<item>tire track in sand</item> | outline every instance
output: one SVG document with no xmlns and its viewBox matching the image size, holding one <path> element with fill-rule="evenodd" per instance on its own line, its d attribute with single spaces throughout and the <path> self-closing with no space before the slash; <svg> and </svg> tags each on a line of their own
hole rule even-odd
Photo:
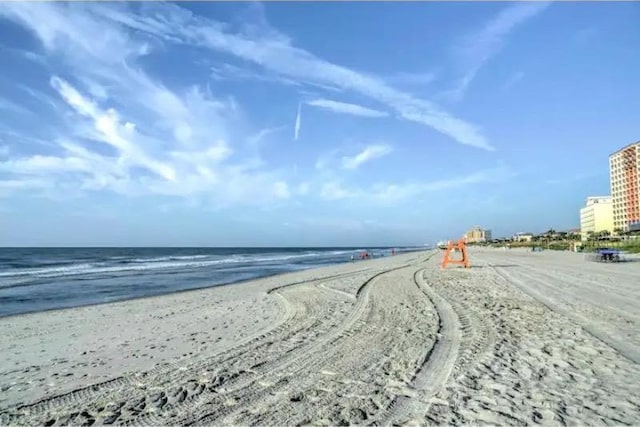
<svg viewBox="0 0 640 427">
<path fill-rule="evenodd" d="M 408 267 L 408 265 L 387 269 L 372 276 L 359 287 L 356 293 L 356 303 L 349 314 L 340 325 L 336 326 L 318 340 L 309 345 L 298 349 L 275 361 L 267 367 L 262 375 L 257 375 L 249 382 L 235 386 L 226 392 L 224 398 L 228 399 L 233 392 L 240 393 L 239 398 L 247 405 L 254 405 L 259 401 L 285 387 L 288 383 L 288 378 L 297 376 L 327 357 L 337 349 L 331 349 L 330 344 L 336 340 L 353 333 L 354 329 L 362 328 L 364 324 L 361 319 L 370 311 L 370 291 L 377 278 L 385 274 Z M 180 422 L 184 425 L 209 425 L 213 423 L 221 425 L 233 424 L 233 416 L 242 410 L 244 406 L 228 405 L 221 404 L 224 400 L 222 395 L 219 400 L 206 403 L 207 408 L 199 408 L 198 414 L 191 414 Z M 288 367 L 286 375 L 281 374 Z"/>
<path fill-rule="evenodd" d="M 422 425 L 425 414 L 430 410 L 431 400 L 438 391 L 443 388 L 454 368 L 455 363 L 458 357 L 462 336 L 461 326 L 458 316 L 450 303 L 427 284 L 424 275 L 425 269 L 420 269 L 414 275 L 414 282 L 433 304 L 439 318 L 438 338 L 433 346 L 426 352 L 420 367 L 416 372 L 411 385 L 418 393 L 414 396 L 398 396 L 392 403 L 385 418 L 381 424 L 386 425 L 404 424 L 412 421 Z"/>
<path fill-rule="evenodd" d="M 308 280 L 297 281 L 272 288 L 267 293 L 273 295 L 281 309 L 279 319 L 270 326 L 221 349 L 214 354 L 202 360 L 186 365 L 180 361 L 162 363 L 145 372 L 125 375 L 60 394 L 43 398 L 34 402 L 4 409 L 0 414 L 1 425 L 18 423 L 23 416 L 45 415 L 49 413 L 56 417 L 50 421 L 63 421 L 66 417 L 64 409 L 75 407 L 78 411 L 69 411 L 71 415 L 77 412 L 87 412 L 85 406 L 89 402 L 101 400 L 112 401 L 114 397 L 111 393 L 126 392 L 126 400 L 112 405 L 114 413 L 130 405 L 126 402 L 138 402 L 133 410 L 140 407 L 140 412 L 151 407 L 145 396 L 150 396 L 150 391 L 146 386 L 140 387 L 141 383 L 156 383 L 155 378 L 161 378 L 165 384 L 183 377 L 189 371 L 200 372 L 215 364 L 222 364 L 250 350 L 260 348 L 264 339 L 292 329 L 288 325 L 296 314 L 290 302 L 278 291 L 300 285 L 308 285 L 329 280 L 360 274 L 367 269 L 352 272 L 323 276 Z M 162 387 L 152 387 L 158 390 L 158 399 L 151 399 L 168 408 L 175 405 L 180 406 L 184 400 L 196 400 L 209 391 L 215 392 L 217 379 L 204 387 L 191 387 L 193 381 L 185 378 L 183 387 L 177 387 L 174 393 L 169 390 L 161 390 Z M 101 421 L 88 415 L 84 417 L 89 421 Z M 63 416 L 58 420 L 57 415 Z M 142 418 L 148 417 L 141 414 Z"/>
<path fill-rule="evenodd" d="M 166 420 L 173 415 L 171 422 L 191 414 L 209 399 L 216 401 L 216 397 L 255 383 L 261 378 L 279 369 L 271 367 L 271 360 L 261 366 L 254 366 L 255 370 L 251 369 L 238 372 L 241 377 L 231 372 L 209 379 L 200 377 L 200 371 L 204 369 L 206 375 L 213 374 L 210 370 L 216 366 L 227 366 L 230 360 L 245 352 L 251 352 L 261 347 L 261 343 L 266 336 L 282 333 L 291 332 L 292 328 L 286 326 L 295 314 L 288 299 L 278 291 L 298 285 L 313 285 L 335 278 L 360 275 L 363 270 L 358 271 L 323 277 L 288 284 L 271 289 L 282 308 L 281 319 L 271 329 L 245 338 L 241 343 L 195 363 L 185 364 L 181 361 L 160 365 L 146 372 L 114 378 L 113 380 L 85 387 L 62 395 L 52 396 L 30 404 L 12 408 L 2 414 L 3 423 L 19 423 L 39 414 L 42 422 L 58 424 L 76 423 L 128 423 L 143 424 Z M 358 289 L 356 299 L 367 300 L 367 287 L 377 276 L 408 266 L 406 265 L 373 273 Z M 285 362 L 294 363 L 301 357 L 293 357 L 304 345 L 284 355 Z M 343 323 L 341 330 L 346 333 L 349 327 Z M 119 416 L 126 411 L 130 416 L 124 419 Z M 353 316 L 352 327 L 360 316 Z M 105 409 L 97 408 L 98 414 L 93 411 L 101 404 Z M 93 405 L 87 406 L 93 401 L 97 406 L 92 410 Z M 340 336 L 338 332 L 329 336 Z"/>
<path fill-rule="evenodd" d="M 618 352 L 627 359 L 637 364 L 640 364 L 640 351 L 634 346 L 628 344 L 627 341 L 618 338 L 606 332 L 575 310 L 568 308 L 561 303 L 553 303 L 553 297 L 549 298 L 542 293 L 505 270 L 499 267 L 491 267 L 495 272 L 508 282 L 513 284 L 525 293 L 536 300 L 541 303 L 549 309 L 564 316 L 573 321 L 594 337 L 601 341 Z M 563 295 L 547 282 L 524 272 L 519 272 L 523 277 L 539 286 L 546 295 L 556 296 L 557 301 L 563 301 Z"/>
<path fill-rule="evenodd" d="M 286 305 L 289 316 L 288 321 L 277 328 L 246 345 L 241 349 L 236 348 L 216 359 L 208 359 L 199 364 L 182 367 L 175 372 L 166 372 L 162 376 L 147 382 L 144 389 L 124 396 L 111 407 L 111 412 L 116 414 L 117 423 L 126 423 L 132 425 L 156 425 L 165 423 L 168 419 L 183 424 L 193 421 L 193 415 L 203 408 L 213 406 L 233 409 L 236 393 L 243 393 L 246 387 L 254 387 L 257 391 L 272 386 L 267 375 L 275 370 L 271 367 L 273 360 L 278 361 L 296 356 L 299 350 L 309 346 L 308 342 L 297 342 L 296 335 L 313 328 L 328 329 L 333 325 L 322 325 L 321 319 L 327 317 L 307 312 L 306 304 L 297 303 L 295 309 L 285 293 L 297 285 L 313 287 L 320 281 L 327 278 L 312 280 L 280 286 L 273 292 Z M 262 360 L 246 360 L 245 354 L 253 359 L 252 354 L 261 354 L 264 347 L 272 344 L 278 348 L 280 343 L 286 341 L 297 345 L 283 347 L 279 353 Z M 332 279 L 362 276 L 361 270 L 350 273 L 332 276 Z M 363 277 L 365 284 L 377 275 L 384 274 L 387 270 L 381 273 L 373 272 Z M 222 374 L 207 378 L 200 376 L 200 372 L 207 376 L 218 368 L 222 368 Z M 314 305 L 319 308 L 325 305 Z M 363 290 L 364 284 L 358 290 Z"/>
</svg>

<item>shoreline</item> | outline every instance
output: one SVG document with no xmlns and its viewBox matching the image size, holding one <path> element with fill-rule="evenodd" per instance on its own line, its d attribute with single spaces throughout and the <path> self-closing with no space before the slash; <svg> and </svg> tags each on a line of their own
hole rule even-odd
<svg viewBox="0 0 640 427">
<path fill-rule="evenodd" d="M 256 425 L 417 424 L 563 424 L 592 425 L 640 423 L 640 405 L 631 397 L 640 394 L 640 369 L 634 355 L 640 353 L 640 288 L 640 271 L 631 264 L 611 266 L 568 254 L 472 249 L 471 268 L 439 268 L 441 251 L 432 250 L 292 272 L 249 281 L 241 286 L 224 286 L 85 307 L 37 313 L 0 319 L 0 355 L 6 363 L 0 370 L 0 425 L 116 423 Z M 625 355 L 616 349 L 621 339 L 626 341 Z M 599 326 L 595 336 L 589 325 Z"/>
<path fill-rule="evenodd" d="M 130 301 L 149 299 L 163 297 L 177 294 L 202 291 L 207 289 L 237 285 L 254 281 L 297 272 L 311 270 L 324 267 L 311 267 L 308 269 L 269 274 L 255 278 L 247 279 L 241 279 L 237 281 L 233 281 L 212 285 L 205 285 L 201 287 L 174 290 L 163 293 L 115 300 L 77 305 L 69 307 L 52 308 L 15 314 L 0 315 L 0 320 L 12 317 L 26 316 L 58 311 L 72 310 L 82 308 L 112 304 L 124 303 Z M 342 265 L 338 263 L 329 266 Z"/>
<path fill-rule="evenodd" d="M 147 295 L 128 297 L 99 302 L 90 302 L 64 307 L 54 307 L 18 313 L 4 314 L 0 314 L 0 319 L 3 319 L 18 316 L 23 316 L 61 310 L 67 310 L 84 307 L 98 306 L 106 304 L 117 303 L 140 299 L 159 297 L 179 293 L 204 290 L 210 288 L 237 285 L 257 280 L 265 279 L 281 275 L 330 267 L 346 264 L 352 264 L 349 260 L 331 263 L 321 266 L 312 266 L 280 272 L 269 273 L 251 278 L 232 280 L 217 284 L 205 284 L 191 288 L 162 291 L 153 294 Z M 350 248 L 335 248 L 331 247 L 325 248 L 287 248 L 283 247 L 278 249 L 352 249 Z M 425 252 L 421 250 L 412 250 L 398 254 L 394 256 L 419 252 Z M 228 248 L 223 247 L 215 249 L 248 249 L 246 248 Z M 66 249 L 83 249 L 79 247 L 70 247 Z M 387 257 L 380 257 L 367 260 L 368 261 Z M 355 259 L 355 262 L 359 262 L 364 261 Z M 250 249 L 261 249 L 259 248 L 247 248 Z M 51 248 L 41 248 L 45 250 Z M 122 249 L 117 247 L 113 249 Z M 202 249 L 195 247 L 193 249 Z M 380 248 L 371 248 L 375 250 Z M 427 252 L 432 249 L 426 249 Z M 31 248 L 22 248 L 25 249 L 33 249 Z"/>
<path fill-rule="evenodd" d="M 46 393 L 57 393 L 72 389 L 91 378 L 95 381 L 108 381 L 116 372 L 135 371 L 155 364 L 193 356 L 201 350 L 200 341 L 191 340 L 190 334 L 208 335 L 210 343 L 205 344 L 206 350 L 218 351 L 265 328 L 269 328 L 285 310 L 280 305 L 280 299 L 271 294 L 272 290 L 310 282 L 329 280 L 333 277 L 351 273 L 357 274 L 361 269 L 375 271 L 382 264 L 396 264 L 405 260 L 425 256 L 426 251 L 372 259 L 365 262 L 357 261 L 288 272 L 230 284 L 111 302 L 0 317 L 0 356 L 13 352 L 13 357 L 6 357 L 7 369 L 12 366 L 49 366 L 40 380 L 55 375 L 58 368 L 47 360 L 67 360 L 76 370 L 93 351 L 98 364 L 110 361 L 100 366 L 84 366 L 82 372 L 66 377 L 63 382 L 53 381 L 50 389 L 45 389 Z M 173 329 L 175 336 L 186 334 L 177 338 L 170 337 L 171 346 L 152 336 L 161 327 L 164 335 Z M 63 348 L 56 348 L 59 342 L 70 342 L 70 350 L 76 357 L 67 357 Z M 194 323 L 194 318 L 212 323 L 215 333 L 206 330 L 205 325 Z M 32 386 L 26 385 L 25 397 L 35 391 Z M 253 316 L 260 317 L 258 322 L 245 318 Z M 124 349 L 132 354 L 117 354 Z M 22 360 L 26 354 L 33 362 Z M 74 378 L 87 374 L 84 380 Z M 163 354 L 156 353 L 164 345 Z M 47 378 L 41 384 L 50 384 Z M 0 409 L 4 406 L 0 396 Z M 0 388 L 3 383 L 0 371 Z"/>
</svg>

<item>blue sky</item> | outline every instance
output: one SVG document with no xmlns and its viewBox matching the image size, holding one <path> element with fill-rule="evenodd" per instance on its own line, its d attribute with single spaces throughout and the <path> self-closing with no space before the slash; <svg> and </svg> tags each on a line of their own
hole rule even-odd
<svg viewBox="0 0 640 427">
<path fill-rule="evenodd" d="M 411 245 L 458 237 L 475 224 L 492 229 L 495 235 L 578 227 L 578 211 L 587 196 L 609 194 L 608 154 L 640 138 L 640 4 L 634 2 L 356 3 L 207 3 L 101 3 L 4 2 L 0 4 L 0 245 L 204 245 L 208 246 Z"/>
</svg>

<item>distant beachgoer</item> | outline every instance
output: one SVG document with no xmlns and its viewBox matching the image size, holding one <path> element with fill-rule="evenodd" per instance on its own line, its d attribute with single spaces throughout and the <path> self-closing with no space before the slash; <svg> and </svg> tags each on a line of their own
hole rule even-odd
<svg viewBox="0 0 640 427">
<path fill-rule="evenodd" d="M 351 258 L 351 262 L 355 261 L 354 260 L 354 256 L 352 253 Z"/>
</svg>

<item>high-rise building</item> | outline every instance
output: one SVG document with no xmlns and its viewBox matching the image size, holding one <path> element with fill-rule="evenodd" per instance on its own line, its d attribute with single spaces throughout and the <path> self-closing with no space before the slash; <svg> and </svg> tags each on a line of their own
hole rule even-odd
<svg viewBox="0 0 640 427">
<path fill-rule="evenodd" d="M 610 165 L 610 180 L 613 209 L 614 228 L 619 228 L 625 231 L 629 230 L 630 225 L 640 222 L 640 140 L 623 148 L 610 155 L 609 161 Z"/>
<path fill-rule="evenodd" d="M 466 232 L 465 237 L 467 243 L 478 243 L 490 241 L 492 238 L 491 234 L 491 230 L 483 229 L 477 226 Z"/>
<path fill-rule="evenodd" d="M 582 240 L 587 240 L 590 232 L 594 233 L 598 233 L 602 231 L 607 231 L 613 233 L 614 228 L 612 196 L 595 196 L 593 197 L 588 197 L 586 203 L 585 207 L 581 208 L 580 213 L 580 229 Z"/>
</svg>

